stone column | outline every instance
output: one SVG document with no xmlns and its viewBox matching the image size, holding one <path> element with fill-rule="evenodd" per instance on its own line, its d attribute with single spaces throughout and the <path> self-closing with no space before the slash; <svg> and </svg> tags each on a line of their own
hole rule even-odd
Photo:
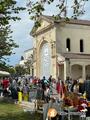
<svg viewBox="0 0 90 120">
<path fill-rule="evenodd" d="M 66 60 L 64 63 L 64 82 L 66 79 L 66 75 L 67 77 L 66 72 Z"/>
<path fill-rule="evenodd" d="M 70 60 L 68 59 L 66 59 L 64 63 L 64 79 L 65 81 L 67 76 L 70 77 L 71 75 L 70 64 Z"/>
<path fill-rule="evenodd" d="M 82 70 L 82 79 L 85 80 L 86 80 L 86 74 L 85 65 L 81 66 L 83 67 Z"/>
<path fill-rule="evenodd" d="M 60 65 L 58 65 L 58 76 L 60 76 Z"/>
</svg>

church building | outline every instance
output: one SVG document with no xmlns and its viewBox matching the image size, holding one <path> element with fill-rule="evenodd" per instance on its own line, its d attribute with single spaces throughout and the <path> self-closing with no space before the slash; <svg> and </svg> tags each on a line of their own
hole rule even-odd
<svg viewBox="0 0 90 120">
<path fill-rule="evenodd" d="M 41 78 L 45 75 L 47 79 L 51 74 L 54 78 L 60 77 L 62 80 L 66 80 L 66 77 L 71 77 L 72 79 L 76 79 L 83 78 L 81 79 L 85 80 L 87 76 L 90 76 L 90 21 L 84 20 L 77 20 L 71 19 L 67 21 L 65 19 L 61 19 L 57 20 L 50 16 L 46 16 L 42 15 L 40 19 L 41 26 L 36 29 L 34 26 L 30 34 L 33 36 L 34 40 L 34 46 L 33 50 L 34 54 L 34 64 L 33 62 L 34 70 L 34 75 Z"/>
</svg>

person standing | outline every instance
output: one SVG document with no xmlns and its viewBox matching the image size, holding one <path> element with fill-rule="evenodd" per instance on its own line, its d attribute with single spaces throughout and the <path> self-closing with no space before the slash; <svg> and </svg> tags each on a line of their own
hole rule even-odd
<svg viewBox="0 0 90 120">
<path fill-rule="evenodd" d="M 85 80 L 84 85 L 84 90 L 86 93 L 86 97 L 89 102 L 90 100 L 90 78 L 89 76 L 87 80 Z"/>
<path fill-rule="evenodd" d="M 50 84 L 52 81 L 52 75 L 51 74 L 48 80 Z"/>
<path fill-rule="evenodd" d="M 3 97 L 3 90 L 2 81 L 0 81 L 0 96 Z"/>
<path fill-rule="evenodd" d="M 28 101 L 29 99 L 29 88 L 27 84 L 26 83 L 23 87 L 23 93 L 24 101 Z"/>
<path fill-rule="evenodd" d="M 47 81 L 44 75 L 43 78 L 41 81 L 42 88 L 43 94 L 42 98 L 44 101 L 45 96 L 44 98 L 44 92 L 46 89 Z"/>
<path fill-rule="evenodd" d="M 56 89 L 59 96 L 59 101 L 61 99 L 62 95 L 62 82 L 60 78 L 58 76 L 58 80 L 56 84 Z"/>
<path fill-rule="evenodd" d="M 77 80 L 73 80 L 73 85 L 72 83 L 71 91 L 75 93 L 79 93 L 79 85 Z"/>
<path fill-rule="evenodd" d="M 8 92 L 7 89 L 9 86 L 9 79 L 5 77 L 2 82 L 3 88 L 3 94 L 4 96 L 8 96 Z"/>
<path fill-rule="evenodd" d="M 44 75 L 43 78 L 41 81 L 42 89 L 45 90 L 45 81 L 46 79 Z"/>
<path fill-rule="evenodd" d="M 45 102 L 47 102 L 48 103 L 50 99 L 50 91 L 49 86 L 46 86 L 46 90 L 45 88 L 44 93 Z"/>
</svg>

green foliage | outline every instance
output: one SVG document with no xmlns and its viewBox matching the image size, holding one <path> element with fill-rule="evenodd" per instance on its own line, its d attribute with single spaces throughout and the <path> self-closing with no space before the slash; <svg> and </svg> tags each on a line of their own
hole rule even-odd
<svg viewBox="0 0 90 120">
<path fill-rule="evenodd" d="M 14 67 L 12 66 L 7 65 L 5 62 L 1 61 L 0 64 L 0 69 L 1 71 L 5 71 L 9 72 L 11 76 L 15 75 L 16 73 L 16 71 Z"/>
<path fill-rule="evenodd" d="M 50 4 L 56 1 L 54 0 L 41 0 L 38 2 L 32 2 L 32 0 L 29 0 L 29 3 L 27 4 L 29 13 L 31 17 L 31 18 L 33 21 L 34 19 L 36 26 L 39 21 L 38 17 L 39 19 L 40 15 L 44 14 L 43 13 L 44 10 L 45 12 L 45 6 L 48 5 L 50 6 L 51 7 L 50 5 L 52 5 Z M 70 2 L 69 4 L 69 5 L 71 8 L 71 9 L 73 13 L 71 17 L 74 19 L 77 19 L 79 16 L 84 14 L 85 12 L 85 8 L 84 10 L 85 5 L 88 0 L 72 0 L 73 4 L 73 6 L 71 3 L 71 7 L 70 4 Z M 68 11 L 68 4 L 69 0 L 57 0 L 57 2 L 55 3 L 57 3 L 55 7 L 57 7 L 55 8 L 59 10 L 58 11 L 57 15 L 54 15 L 53 10 L 52 12 L 55 18 L 59 17 L 57 18 L 59 18 L 63 17 L 67 19 L 68 17 L 68 13 L 67 15 Z M 51 10 L 51 8 L 49 9 Z"/>
<path fill-rule="evenodd" d="M 8 35 L 13 32 L 10 30 L 10 26 L 5 26 L 4 28 L 0 30 L 0 59 L 2 59 L 4 55 L 5 56 L 13 54 L 12 53 L 13 48 L 17 47 L 19 46 L 15 44 L 17 43 L 13 43 L 15 42 L 13 41 L 11 36 Z"/>
<path fill-rule="evenodd" d="M 25 8 L 21 7 L 17 7 L 16 5 L 16 1 L 14 0 L 0 0 L 0 60 L 3 60 L 4 58 L 4 56 L 8 56 L 12 54 L 13 47 L 14 48 L 18 47 L 18 46 L 13 40 L 11 34 L 12 32 L 10 28 L 10 21 L 12 20 L 17 21 L 15 20 L 20 20 L 20 18 L 15 15 L 18 14 L 21 10 L 25 10 Z"/>
<path fill-rule="evenodd" d="M 1 61 L 0 62 L 0 70 L 7 71 L 8 73 L 8 66 L 9 68 L 8 64 L 7 66 L 5 62 Z"/>
<path fill-rule="evenodd" d="M 33 57 L 32 53 L 30 57 L 25 63 L 26 73 L 29 74 L 31 74 L 31 72 L 30 72 L 33 67 Z"/>
<path fill-rule="evenodd" d="M 25 74 L 26 73 L 26 69 L 22 66 L 20 65 L 16 65 L 18 66 L 15 66 L 16 75 L 19 76 L 21 76 Z"/>
<path fill-rule="evenodd" d="M 0 25 L 4 25 L 9 24 L 10 20 L 13 19 L 14 21 L 19 19 L 21 18 L 17 18 L 19 17 L 12 15 L 14 14 L 18 14 L 20 10 L 24 10 L 26 8 L 21 7 L 17 7 L 16 5 L 16 1 L 14 0 L 1 0 L 0 3 Z"/>
<path fill-rule="evenodd" d="M 14 67 L 8 67 L 8 71 L 12 77 L 13 76 L 16 74 L 16 71 Z"/>
</svg>

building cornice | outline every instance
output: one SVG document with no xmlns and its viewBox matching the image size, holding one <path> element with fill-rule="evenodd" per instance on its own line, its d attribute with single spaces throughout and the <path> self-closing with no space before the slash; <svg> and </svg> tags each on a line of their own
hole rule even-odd
<svg viewBox="0 0 90 120">
<path fill-rule="evenodd" d="M 32 35 L 33 37 L 39 35 L 52 28 L 55 26 L 54 23 L 51 23 L 51 24 L 47 26 L 36 32 L 32 33 Z"/>
<path fill-rule="evenodd" d="M 35 36 L 39 35 L 40 33 L 44 32 L 52 27 L 56 24 L 60 23 L 61 24 L 65 24 L 63 25 L 68 24 L 77 25 L 90 26 L 90 21 L 89 20 L 85 20 L 73 19 L 65 20 L 67 19 L 63 18 L 57 20 L 53 17 L 52 16 L 48 16 L 42 15 L 42 17 L 41 15 L 39 19 L 42 20 L 44 20 L 48 22 L 49 23 L 51 24 L 47 26 L 46 27 L 41 29 L 42 30 L 37 31 L 38 28 L 34 28 L 36 27 L 34 26 L 30 34 L 34 37 Z"/>
</svg>

